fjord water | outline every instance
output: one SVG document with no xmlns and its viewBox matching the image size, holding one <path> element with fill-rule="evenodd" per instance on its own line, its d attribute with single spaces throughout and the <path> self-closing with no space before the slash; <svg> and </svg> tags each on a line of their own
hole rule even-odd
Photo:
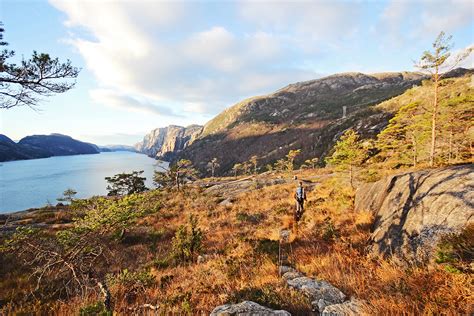
<svg viewBox="0 0 474 316">
<path fill-rule="evenodd" d="M 144 170 L 143 176 L 147 178 L 146 183 L 147 187 L 152 187 L 152 176 L 155 169 L 160 170 L 159 165 L 166 167 L 163 162 L 159 162 L 145 155 L 129 152 L 111 152 L 96 154 L 54 157 L 41 159 L 14 161 L 1 163 L 0 168 L 0 213 L 5 213 L 45 206 L 48 201 L 53 205 L 57 203 L 56 199 L 62 196 L 62 192 L 68 188 L 72 188 L 77 191 L 76 198 L 85 198 L 97 195 L 106 195 L 107 184 L 104 178 L 118 173 Z"/>
</svg>

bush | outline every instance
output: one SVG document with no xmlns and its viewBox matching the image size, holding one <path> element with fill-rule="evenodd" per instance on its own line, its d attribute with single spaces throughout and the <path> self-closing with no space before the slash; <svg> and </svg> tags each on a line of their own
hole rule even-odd
<svg viewBox="0 0 474 316">
<path fill-rule="evenodd" d="M 80 309 L 79 314 L 82 316 L 111 316 L 113 315 L 111 311 L 107 311 L 103 302 L 99 302 L 85 306 Z"/>
<path fill-rule="evenodd" d="M 339 234 L 339 233 L 332 221 L 330 217 L 326 217 L 328 218 L 325 218 L 323 225 L 321 229 L 321 236 L 324 240 L 329 241 L 331 241 L 336 238 Z"/>
<path fill-rule="evenodd" d="M 202 250 L 203 233 L 201 229 L 197 227 L 197 221 L 195 217 L 191 215 L 188 223 L 190 230 L 188 230 L 188 227 L 183 225 L 179 226 L 172 241 L 172 254 L 177 264 L 193 261 L 194 257 Z"/>
<path fill-rule="evenodd" d="M 254 248 L 257 253 L 264 254 L 268 255 L 274 262 L 278 262 L 279 245 L 279 241 L 267 239 L 261 239 L 256 241 L 255 246 Z"/>
<path fill-rule="evenodd" d="M 248 222 L 254 224 L 258 224 L 264 219 L 264 215 L 262 213 L 250 214 L 244 212 L 240 212 L 236 214 L 236 219 L 241 222 Z"/>
<path fill-rule="evenodd" d="M 147 271 L 139 271 L 131 272 L 127 269 L 123 269 L 120 273 L 113 277 L 109 276 L 109 280 L 110 284 L 119 284 L 127 288 L 139 288 L 137 287 L 144 288 L 149 287 L 155 283 L 155 277 Z"/>
<path fill-rule="evenodd" d="M 470 224 L 458 234 L 448 234 L 442 237 L 438 243 L 435 262 L 441 264 L 446 264 L 446 270 L 449 272 L 460 272 L 469 271 L 471 262 L 474 260 L 474 224 Z"/>
<path fill-rule="evenodd" d="M 244 288 L 236 292 L 232 293 L 229 299 L 229 303 L 239 303 L 245 300 L 252 301 L 264 306 L 274 309 L 282 309 L 286 304 L 284 298 L 270 286 L 266 285 L 260 288 Z"/>
</svg>

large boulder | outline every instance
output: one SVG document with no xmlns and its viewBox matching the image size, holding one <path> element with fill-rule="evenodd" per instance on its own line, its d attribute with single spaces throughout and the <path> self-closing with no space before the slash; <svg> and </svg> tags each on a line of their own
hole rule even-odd
<svg viewBox="0 0 474 316">
<path fill-rule="evenodd" d="M 269 308 L 260 305 L 254 302 L 250 301 L 244 301 L 238 304 L 230 304 L 222 305 L 217 307 L 211 312 L 210 316 L 251 316 L 292 316 L 289 312 L 282 310 L 273 310 Z"/>
<path fill-rule="evenodd" d="M 430 258 L 440 236 L 444 234 L 458 231 L 474 221 L 474 166 L 470 164 L 413 172 L 392 176 L 374 183 L 362 186 L 357 190 L 355 206 L 356 211 L 368 210 L 374 212 L 375 218 L 371 240 L 373 253 L 385 256 L 392 256 L 409 261 L 424 262 Z"/>
</svg>

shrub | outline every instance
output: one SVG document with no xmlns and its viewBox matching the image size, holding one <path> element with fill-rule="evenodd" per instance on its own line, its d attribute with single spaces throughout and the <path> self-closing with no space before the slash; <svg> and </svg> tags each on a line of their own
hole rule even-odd
<svg viewBox="0 0 474 316">
<path fill-rule="evenodd" d="M 279 245 L 279 241 L 267 239 L 260 239 L 256 241 L 255 246 L 254 248 L 257 253 L 264 254 L 268 255 L 274 262 L 278 262 Z"/>
<path fill-rule="evenodd" d="M 245 300 L 252 301 L 267 307 L 274 309 L 282 309 L 286 304 L 284 298 L 270 286 L 266 285 L 260 288 L 254 288 L 248 287 L 240 290 L 231 294 L 229 298 L 229 303 L 237 303 L 241 302 Z"/>
<path fill-rule="evenodd" d="M 103 302 L 99 302 L 85 306 L 80 309 L 79 314 L 82 316 L 111 316 L 113 315 L 111 311 L 107 311 Z"/>
<path fill-rule="evenodd" d="M 335 226 L 330 217 L 326 217 L 324 221 L 323 225 L 321 229 L 321 236 L 324 240 L 329 241 L 331 241 L 337 237 L 339 233 Z"/>
<path fill-rule="evenodd" d="M 435 262 L 441 264 L 446 264 L 446 270 L 449 272 L 455 272 L 468 271 L 470 268 L 470 264 L 474 259 L 474 224 L 470 224 L 458 234 L 454 233 L 443 236 L 438 243 Z"/>
<path fill-rule="evenodd" d="M 253 224 L 257 224 L 261 222 L 263 220 L 264 216 L 262 213 L 250 214 L 244 212 L 240 212 L 236 214 L 236 219 L 241 222 L 248 222 Z"/>
<path fill-rule="evenodd" d="M 183 225 L 179 226 L 172 241 L 172 254 L 177 264 L 184 263 L 192 261 L 197 254 L 202 250 L 203 233 L 201 229 L 197 227 L 197 221 L 195 217 L 191 215 L 188 222 L 189 230 L 187 226 Z"/>
</svg>

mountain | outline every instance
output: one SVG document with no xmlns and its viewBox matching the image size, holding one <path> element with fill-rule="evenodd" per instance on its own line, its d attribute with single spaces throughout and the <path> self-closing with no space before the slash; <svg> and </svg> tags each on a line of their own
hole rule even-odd
<svg viewBox="0 0 474 316">
<path fill-rule="evenodd" d="M 22 139 L 17 144 L 5 135 L 0 135 L 0 162 L 16 160 L 43 158 L 54 156 L 61 156 L 83 154 L 94 154 L 99 153 L 96 145 L 83 142 L 74 139 L 69 136 L 58 134 L 53 134 L 49 135 L 36 135 L 28 136 Z"/>
<path fill-rule="evenodd" d="M 142 142 L 136 144 L 135 149 L 139 152 L 146 154 L 151 157 L 167 161 L 174 159 L 176 155 L 194 141 L 194 140 L 202 131 L 203 126 L 196 125 L 192 125 L 185 127 L 173 125 L 155 129 L 145 136 Z"/>
<path fill-rule="evenodd" d="M 364 137 L 374 137 L 386 126 L 396 110 L 375 106 L 421 84 L 429 76 L 414 72 L 391 72 L 374 74 L 352 73 L 344 73 L 299 83 L 291 84 L 271 94 L 250 98 L 238 103 L 222 112 L 204 126 L 201 134 L 191 143 L 176 155 L 176 159 L 190 159 L 200 171 L 206 174 L 206 164 L 215 157 L 219 160 L 220 167 L 216 172 L 221 175 L 229 173 L 234 164 L 247 161 L 254 155 L 258 156 L 258 163 L 261 167 L 282 158 L 292 149 L 302 149 L 295 162 L 299 164 L 310 158 L 317 157 L 322 161 L 342 133 L 349 128 L 354 128 Z M 458 68 L 444 75 L 444 78 L 457 77 L 473 73 L 473 70 Z M 346 107 L 346 114 L 343 118 L 343 107 Z"/>
<path fill-rule="evenodd" d="M 188 146 L 176 155 L 176 159 L 186 158 L 192 160 L 203 173 L 207 162 L 216 157 L 220 162 L 219 174 L 227 174 L 234 164 L 246 161 L 253 155 L 258 155 L 260 165 L 272 163 L 286 155 L 290 149 L 303 149 L 297 163 L 312 157 L 322 157 L 330 149 L 340 133 L 349 127 L 358 127 L 360 133 L 374 135 L 386 125 L 391 114 L 370 107 L 398 95 L 410 88 L 421 83 L 427 77 L 419 73 L 407 72 L 395 72 L 373 74 L 351 73 L 338 74 L 315 80 L 291 84 L 269 95 L 250 98 L 238 103 L 222 112 L 204 126 L 202 133 Z M 346 107 L 347 114 L 343 118 L 343 107 Z"/>
<path fill-rule="evenodd" d="M 124 151 L 137 152 L 137 151 L 133 146 L 125 145 L 107 145 L 103 146 L 98 146 L 100 152 L 107 152 Z"/>
</svg>

